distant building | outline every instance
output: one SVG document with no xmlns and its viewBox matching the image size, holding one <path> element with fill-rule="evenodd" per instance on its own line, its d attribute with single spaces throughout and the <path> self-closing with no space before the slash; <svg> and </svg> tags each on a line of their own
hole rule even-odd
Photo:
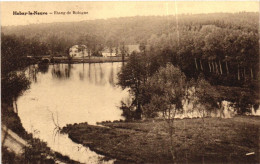
<svg viewBox="0 0 260 164">
<path fill-rule="evenodd" d="M 122 46 L 118 46 L 120 47 L 113 47 L 111 51 L 111 49 L 107 47 L 101 52 L 103 57 L 109 57 L 118 56 L 122 56 L 122 51 L 121 53 L 122 47 Z M 126 45 L 124 46 L 125 48 L 125 56 L 128 56 L 134 52 L 140 52 L 139 45 L 135 44 L 137 45 Z M 73 49 L 72 49 L 74 46 L 71 48 L 72 52 L 71 50 L 72 55 L 74 55 L 76 54 L 77 57 L 77 53 L 80 55 L 79 51 L 78 53 L 78 48 L 76 47 Z M 75 46 L 77 46 L 76 44 Z"/>
<path fill-rule="evenodd" d="M 91 54 L 89 53 L 88 55 L 87 47 L 84 45 L 76 45 L 72 46 L 69 50 L 69 53 L 70 57 L 84 57 L 82 56 L 87 57 Z"/>
<path fill-rule="evenodd" d="M 125 56 L 128 56 L 134 52 L 138 52 L 136 53 L 140 52 L 139 47 L 139 45 L 127 45 L 123 46 L 125 47 Z M 122 52 L 121 51 L 122 47 L 118 47 L 117 51 L 115 47 L 115 50 L 112 52 L 117 52 L 116 55 L 117 56 L 122 56 Z"/>
<path fill-rule="evenodd" d="M 105 48 L 102 52 L 102 56 L 105 57 L 111 57 L 109 56 L 113 57 L 111 56 L 116 56 L 116 48 L 112 48 L 112 52 L 109 48 Z"/>
</svg>

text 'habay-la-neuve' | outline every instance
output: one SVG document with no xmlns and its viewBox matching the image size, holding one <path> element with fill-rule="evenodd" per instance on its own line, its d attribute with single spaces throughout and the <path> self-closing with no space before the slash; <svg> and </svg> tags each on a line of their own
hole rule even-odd
<svg viewBox="0 0 260 164">
<path fill-rule="evenodd" d="M 13 11 L 13 15 L 46 15 L 51 14 L 52 16 L 52 14 L 56 15 L 60 15 L 73 14 L 88 14 L 88 12 L 82 11 L 70 11 L 64 12 L 56 11 L 47 13 L 49 12 L 30 11 L 25 12 L 21 11 Z"/>
</svg>

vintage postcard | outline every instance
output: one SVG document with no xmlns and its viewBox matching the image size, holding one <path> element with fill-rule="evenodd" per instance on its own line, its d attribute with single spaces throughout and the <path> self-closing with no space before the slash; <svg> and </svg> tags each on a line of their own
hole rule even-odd
<svg viewBox="0 0 260 164">
<path fill-rule="evenodd" d="M 260 82 L 259 61 L 259 1 L 110 1 L 102 2 L 98 1 L 20 2 L 1 2 L 1 136 L 1 162 L 5 164 L 36 163 L 84 163 L 88 164 L 111 163 L 260 163 L 260 103 L 259 86 Z"/>
</svg>

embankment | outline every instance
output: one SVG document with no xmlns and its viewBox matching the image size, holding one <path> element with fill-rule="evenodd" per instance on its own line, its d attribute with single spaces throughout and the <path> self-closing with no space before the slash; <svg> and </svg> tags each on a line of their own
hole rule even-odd
<svg viewBox="0 0 260 164">
<path fill-rule="evenodd" d="M 191 119 L 175 120 L 174 149 L 176 158 L 176 162 L 180 163 L 187 162 L 199 163 L 203 162 L 218 163 L 259 163 L 259 151 L 260 117 L 242 116 L 238 116 L 230 119 L 212 118 L 205 118 L 203 123 L 202 119 Z M 124 122 L 116 122 L 112 123 L 108 122 L 100 123 L 104 126 L 95 126 L 84 123 L 69 125 L 63 128 L 62 132 L 68 133 L 70 138 L 75 142 L 80 143 L 101 154 L 124 161 L 139 163 L 171 163 L 172 159 L 170 151 L 170 144 L 167 124 L 162 120 L 146 120 L 148 121 Z M 251 153 L 251 155 L 246 155 L 247 153 Z"/>
<path fill-rule="evenodd" d="M 2 102 L 1 107 L 1 111 L 2 125 L 1 130 L 2 128 L 2 163 L 47 163 L 49 164 L 57 162 L 72 163 L 79 163 L 73 160 L 68 157 L 61 154 L 53 151 L 48 147 L 46 143 L 38 139 L 33 138 L 32 134 L 28 134 L 23 127 L 20 119 L 18 115 L 14 111 L 12 107 Z"/>
<path fill-rule="evenodd" d="M 70 64 L 77 63 L 99 63 L 116 62 L 124 62 L 122 61 L 126 62 L 128 59 L 128 57 L 125 57 L 123 60 L 122 57 L 100 57 L 90 56 L 92 57 L 87 57 L 83 58 L 79 57 L 76 57 L 69 59 L 66 57 L 52 57 L 54 58 L 49 60 L 53 63 L 72 63 Z"/>
</svg>

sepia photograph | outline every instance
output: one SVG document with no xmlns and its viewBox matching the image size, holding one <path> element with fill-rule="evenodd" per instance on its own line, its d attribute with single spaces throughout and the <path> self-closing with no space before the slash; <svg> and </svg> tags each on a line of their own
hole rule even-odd
<svg viewBox="0 0 260 164">
<path fill-rule="evenodd" d="M 260 163 L 260 120 L 259 19 L 259 1 L 174 1 L 26 1 L 0 2 L 1 48 L 1 164 L 117 164 L 140 163 L 149 164 L 200 163 L 204 164 L 221 163 Z"/>
</svg>

